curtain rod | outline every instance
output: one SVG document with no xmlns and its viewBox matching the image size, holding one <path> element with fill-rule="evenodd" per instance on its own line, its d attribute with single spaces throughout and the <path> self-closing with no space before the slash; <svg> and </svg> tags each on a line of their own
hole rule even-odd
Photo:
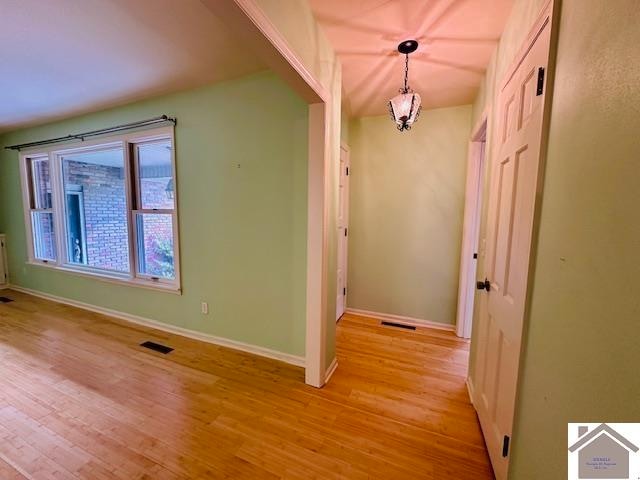
<svg viewBox="0 0 640 480">
<path fill-rule="evenodd" d="M 161 116 L 141 121 L 133 122 L 112 127 L 85 132 L 77 134 L 72 134 L 62 137 L 8 146 L 3 147 L 9 150 L 19 150 L 26 148 L 52 144 L 59 143 L 71 140 L 79 140 L 83 141 L 87 138 L 125 130 L 162 123 L 169 122 L 175 125 L 177 124 L 177 119 L 166 115 Z"/>
</svg>

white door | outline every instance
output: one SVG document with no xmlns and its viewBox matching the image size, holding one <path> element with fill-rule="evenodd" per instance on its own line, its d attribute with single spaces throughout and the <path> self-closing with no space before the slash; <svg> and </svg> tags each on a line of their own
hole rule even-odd
<svg viewBox="0 0 640 480">
<path fill-rule="evenodd" d="M 338 226 L 337 280 L 336 321 L 343 315 L 346 308 L 347 285 L 348 233 L 349 203 L 349 174 L 350 164 L 348 147 L 342 144 L 340 152 L 339 198 L 338 199 L 337 228 Z"/>
<path fill-rule="evenodd" d="M 5 239 L 4 235 L 0 235 L 0 287 L 5 286 L 8 282 L 7 268 L 6 259 L 6 248 Z"/>
<path fill-rule="evenodd" d="M 532 235 L 539 171 L 546 75 L 549 45 L 550 24 L 546 21 L 540 33 L 499 95 L 497 128 L 492 158 L 486 245 L 485 271 L 491 286 L 482 295 L 479 323 L 478 354 L 474 400 L 496 476 L 499 480 L 507 478 L 510 445 L 514 412 L 530 257 Z"/>
</svg>

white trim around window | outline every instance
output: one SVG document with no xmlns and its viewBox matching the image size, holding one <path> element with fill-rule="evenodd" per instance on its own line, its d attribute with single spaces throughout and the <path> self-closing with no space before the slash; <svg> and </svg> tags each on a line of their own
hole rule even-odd
<svg viewBox="0 0 640 480">
<path fill-rule="evenodd" d="M 25 225 L 28 239 L 27 246 L 28 264 L 49 268 L 108 281 L 177 293 L 181 293 L 176 169 L 174 128 L 170 126 L 102 138 L 77 144 L 55 145 L 25 152 L 20 155 L 20 170 L 23 196 Z M 111 151 L 110 159 L 95 160 L 95 165 L 114 166 L 121 175 L 117 184 L 104 186 L 101 195 L 113 195 L 106 204 L 119 204 L 118 219 L 109 218 L 109 213 L 102 204 L 99 211 L 107 217 L 102 226 L 116 230 L 115 234 L 92 231 L 88 233 L 85 206 L 88 202 L 83 193 L 86 186 L 76 185 L 70 175 L 65 177 L 65 158 L 99 157 Z M 92 259 L 87 244 L 105 242 L 105 250 L 111 249 L 106 243 L 111 236 L 118 237 L 122 248 L 117 251 L 113 267 L 106 261 L 97 262 Z M 99 184 L 98 172 L 92 179 L 91 163 L 84 163 L 87 171 L 76 173 L 79 182 L 89 178 Z M 164 232 L 161 241 L 146 235 L 146 227 L 160 229 Z M 154 186 L 156 194 L 143 202 L 144 183 Z M 143 171 L 140 158 L 140 148 L 150 149 L 145 166 L 147 173 Z M 155 248 L 153 257 L 148 253 L 149 244 Z M 153 149 L 164 153 L 153 155 Z"/>
</svg>

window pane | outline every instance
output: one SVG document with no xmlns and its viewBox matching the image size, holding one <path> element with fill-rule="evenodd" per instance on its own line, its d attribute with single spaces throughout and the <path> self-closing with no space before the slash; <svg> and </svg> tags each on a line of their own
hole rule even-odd
<svg viewBox="0 0 640 480">
<path fill-rule="evenodd" d="M 32 187 L 33 203 L 32 208 L 37 209 L 52 209 L 52 201 L 50 175 L 49 162 L 48 158 L 41 158 L 39 159 L 30 159 L 29 164 L 30 164 Z"/>
<path fill-rule="evenodd" d="M 173 209 L 175 193 L 172 165 L 171 153 L 172 145 L 169 139 L 156 142 L 136 145 L 137 150 L 140 200 L 141 204 L 139 209 Z"/>
<path fill-rule="evenodd" d="M 53 220 L 53 213 L 49 212 L 41 212 L 31 211 L 34 248 L 34 255 L 36 259 L 56 261 L 56 251 L 55 234 Z"/>
<path fill-rule="evenodd" d="M 156 277 L 171 279 L 175 279 L 174 258 L 173 231 L 172 214 L 137 214 L 136 217 L 138 260 L 138 269 L 139 273 Z"/>
<path fill-rule="evenodd" d="M 68 154 L 62 158 L 64 191 L 66 242 L 67 258 L 70 263 L 84 265 L 111 271 L 129 272 L 129 253 L 125 169 L 124 157 L 122 148 Z"/>
</svg>

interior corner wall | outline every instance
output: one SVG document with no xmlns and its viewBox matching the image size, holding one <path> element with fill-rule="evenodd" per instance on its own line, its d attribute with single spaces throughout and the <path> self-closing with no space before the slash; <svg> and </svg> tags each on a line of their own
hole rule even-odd
<svg viewBox="0 0 640 480">
<path fill-rule="evenodd" d="M 337 274 L 337 230 L 337 216 L 341 120 L 342 69 L 340 63 L 332 47 L 315 18 L 307 0 L 254 0 L 285 40 L 311 75 L 321 84 L 329 95 L 328 101 L 329 120 L 329 145 L 330 159 L 327 185 L 329 220 L 327 227 L 328 235 L 328 282 L 326 294 L 327 310 L 325 320 L 325 368 L 329 368 L 336 357 L 335 339 L 336 331 L 335 313 L 336 309 Z"/>
<path fill-rule="evenodd" d="M 387 115 L 352 119 L 350 126 L 351 168 L 350 183 L 348 294 L 348 308 L 395 315 L 454 326 L 456 314 L 468 147 L 472 107 L 463 106 L 422 111 L 419 119 L 410 131 L 400 133 Z"/>
<path fill-rule="evenodd" d="M 11 283 L 46 293 L 297 356 L 304 356 L 306 323 L 307 158 L 308 106 L 292 90 L 270 71 L 235 80 L 165 96 L 59 122 L 9 133 L 0 137 L 0 146 L 60 136 L 167 114 L 178 118 L 175 135 L 181 268 L 183 295 L 115 284 L 27 264 L 27 249 L 17 152 L 4 150 L 0 154 L 0 207 L 3 213 L 0 227 L 7 237 Z M 203 316 L 199 305 L 204 301 L 210 304 L 210 313 Z"/>
<path fill-rule="evenodd" d="M 640 203 L 640 56 L 640 9 L 637 0 L 562 0 L 556 73 L 548 141 L 545 177 L 528 331 L 525 337 L 516 414 L 510 478 L 523 480 L 567 478 L 567 445 L 578 437 L 576 432 L 567 433 L 567 422 L 637 422 L 640 417 L 640 382 L 638 378 L 640 323 L 640 223 L 637 216 Z M 632 441 L 639 446 L 640 436 Z"/>
</svg>

